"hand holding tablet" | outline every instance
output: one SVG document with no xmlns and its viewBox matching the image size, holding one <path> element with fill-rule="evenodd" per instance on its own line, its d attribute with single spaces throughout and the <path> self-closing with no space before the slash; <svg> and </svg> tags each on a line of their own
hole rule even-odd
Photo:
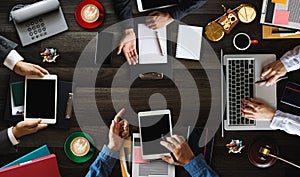
<svg viewBox="0 0 300 177">
<path fill-rule="evenodd" d="M 41 119 L 41 123 L 54 124 L 56 123 L 57 105 L 57 75 L 46 75 L 42 77 L 31 75 L 28 76 L 26 76 L 25 81 L 25 85 L 24 116 L 24 120 L 36 120 Z"/>
<path fill-rule="evenodd" d="M 157 111 L 153 111 L 139 112 L 138 114 L 139 126 L 140 134 L 140 138 L 142 150 L 142 158 L 145 159 L 158 159 L 163 155 L 170 155 L 170 151 L 161 145 L 160 146 L 160 141 L 164 140 L 166 137 L 172 135 L 172 128 L 170 110 L 159 110 Z"/>
</svg>

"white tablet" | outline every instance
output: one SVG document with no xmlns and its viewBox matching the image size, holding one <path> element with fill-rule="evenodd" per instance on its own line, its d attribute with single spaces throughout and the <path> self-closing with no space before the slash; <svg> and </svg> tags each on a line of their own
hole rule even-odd
<svg viewBox="0 0 300 177">
<path fill-rule="evenodd" d="M 139 112 L 138 114 L 139 128 L 142 154 L 142 158 L 145 159 L 156 159 L 160 158 L 161 155 L 170 155 L 170 151 L 164 147 L 160 144 L 160 141 L 165 139 L 167 136 L 171 136 L 172 134 L 172 128 L 170 110 L 156 110 L 158 111 L 153 111 Z"/>
<path fill-rule="evenodd" d="M 57 106 L 57 75 L 45 75 L 44 77 L 34 76 L 26 76 L 25 80 L 24 113 L 24 120 L 33 120 L 42 119 L 42 123 L 53 124 L 57 123 L 56 122 Z"/>
<path fill-rule="evenodd" d="M 179 3 L 178 0 L 137 0 L 137 4 L 138 10 L 139 12 L 143 12 L 145 11 L 157 9 L 164 8 L 176 5 Z"/>
</svg>

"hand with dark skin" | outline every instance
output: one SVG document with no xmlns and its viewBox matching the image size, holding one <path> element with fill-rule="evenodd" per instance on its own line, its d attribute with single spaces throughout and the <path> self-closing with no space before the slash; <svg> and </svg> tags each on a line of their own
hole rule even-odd
<svg viewBox="0 0 300 177">
<path fill-rule="evenodd" d="M 107 147 L 112 150 L 117 151 L 119 151 L 123 145 L 124 141 L 129 135 L 129 125 L 127 121 L 127 120 L 124 119 L 120 121 L 122 115 L 124 114 L 125 110 L 124 108 L 120 110 L 112 121 L 109 132 L 109 142 Z"/>
<path fill-rule="evenodd" d="M 176 165 L 183 166 L 187 164 L 192 160 L 193 160 L 195 156 L 194 155 L 187 142 L 182 136 L 174 135 L 170 137 L 167 137 L 166 140 L 168 141 L 161 141 L 160 144 L 165 147 L 171 152 L 172 152 L 175 157 L 177 161 L 178 162 L 174 162 L 174 160 L 169 156 L 161 156 L 162 160 L 163 160 L 172 165 Z"/>
<path fill-rule="evenodd" d="M 33 121 L 22 121 L 18 123 L 14 128 L 13 126 L 12 132 L 15 138 L 17 138 L 17 139 L 26 135 L 35 133 L 47 127 L 49 125 L 45 124 L 41 124 L 41 119 Z"/>
<path fill-rule="evenodd" d="M 253 120 L 261 121 L 259 120 L 266 121 L 272 121 L 273 118 L 275 114 L 275 109 L 274 109 L 264 102 L 262 100 L 250 98 L 250 100 L 246 100 L 244 99 L 242 100 L 243 104 L 241 105 L 242 115 L 243 117 Z"/>
</svg>

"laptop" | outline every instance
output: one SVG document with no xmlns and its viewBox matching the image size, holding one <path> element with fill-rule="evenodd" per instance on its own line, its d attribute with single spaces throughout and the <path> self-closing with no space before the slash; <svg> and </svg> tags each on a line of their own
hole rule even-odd
<svg viewBox="0 0 300 177">
<path fill-rule="evenodd" d="M 30 161 L 29 161 L 19 164 L 9 167 L 0 170 L 0 177 L 22 177 L 26 176 L 35 177 L 60 177 L 60 175 L 57 163 L 56 156 L 53 154 L 43 157 Z"/>
<path fill-rule="evenodd" d="M 276 86 L 267 87 L 265 86 L 259 86 L 253 82 L 260 80 L 260 76 L 262 68 L 266 65 L 276 60 L 276 56 L 273 54 L 237 54 L 235 55 L 225 55 L 222 58 L 222 70 L 221 74 L 222 86 L 222 96 L 223 102 L 226 106 L 225 111 L 222 122 L 223 127 L 227 130 L 271 130 L 270 125 L 270 121 L 260 121 L 250 120 L 246 118 L 242 117 L 241 110 L 241 102 L 244 97 L 247 101 L 250 98 L 257 98 L 262 100 L 274 107 L 276 107 L 277 100 L 276 99 Z M 224 111 L 224 107 L 222 110 Z"/>
<path fill-rule="evenodd" d="M 27 5 L 22 8 L 15 10 L 11 11 L 11 16 L 12 18 L 20 39 L 23 46 L 25 46 L 44 39 L 52 36 L 67 30 L 68 27 L 58 0 L 43 0 L 33 4 Z"/>
<path fill-rule="evenodd" d="M 288 28 L 296 29 L 300 29 L 300 20 L 299 16 L 300 12 L 300 1 L 298 0 L 289 0 L 284 2 L 286 3 L 273 3 L 276 1 L 272 0 L 263 0 L 261 16 L 260 23 L 268 25 L 270 25 Z"/>
</svg>

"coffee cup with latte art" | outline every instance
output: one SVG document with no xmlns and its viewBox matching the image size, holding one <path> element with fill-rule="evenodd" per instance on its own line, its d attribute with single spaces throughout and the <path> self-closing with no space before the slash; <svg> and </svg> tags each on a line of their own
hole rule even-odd
<svg viewBox="0 0 300 177">
<path fill-rule="evenodd" d="M 70 144 L 70 148 L 73 154 L 80 157 L 84 156 L 89 152 L 90 148 L 90 144 L 88 140 L 86 138 L 82 137 L 78 137 L 74 139 L 73 139 L 71 143 Z"/>
<path fill-rule="evenodd" d="M 93 4 L 87 4 L 82 8 L 81 12 L 81 16 L 84 21 L 88 23 L 93 23 L 98 20 L 98 19 L 100 15 L 100 13 L 98 7 Z"/>
</svg>

